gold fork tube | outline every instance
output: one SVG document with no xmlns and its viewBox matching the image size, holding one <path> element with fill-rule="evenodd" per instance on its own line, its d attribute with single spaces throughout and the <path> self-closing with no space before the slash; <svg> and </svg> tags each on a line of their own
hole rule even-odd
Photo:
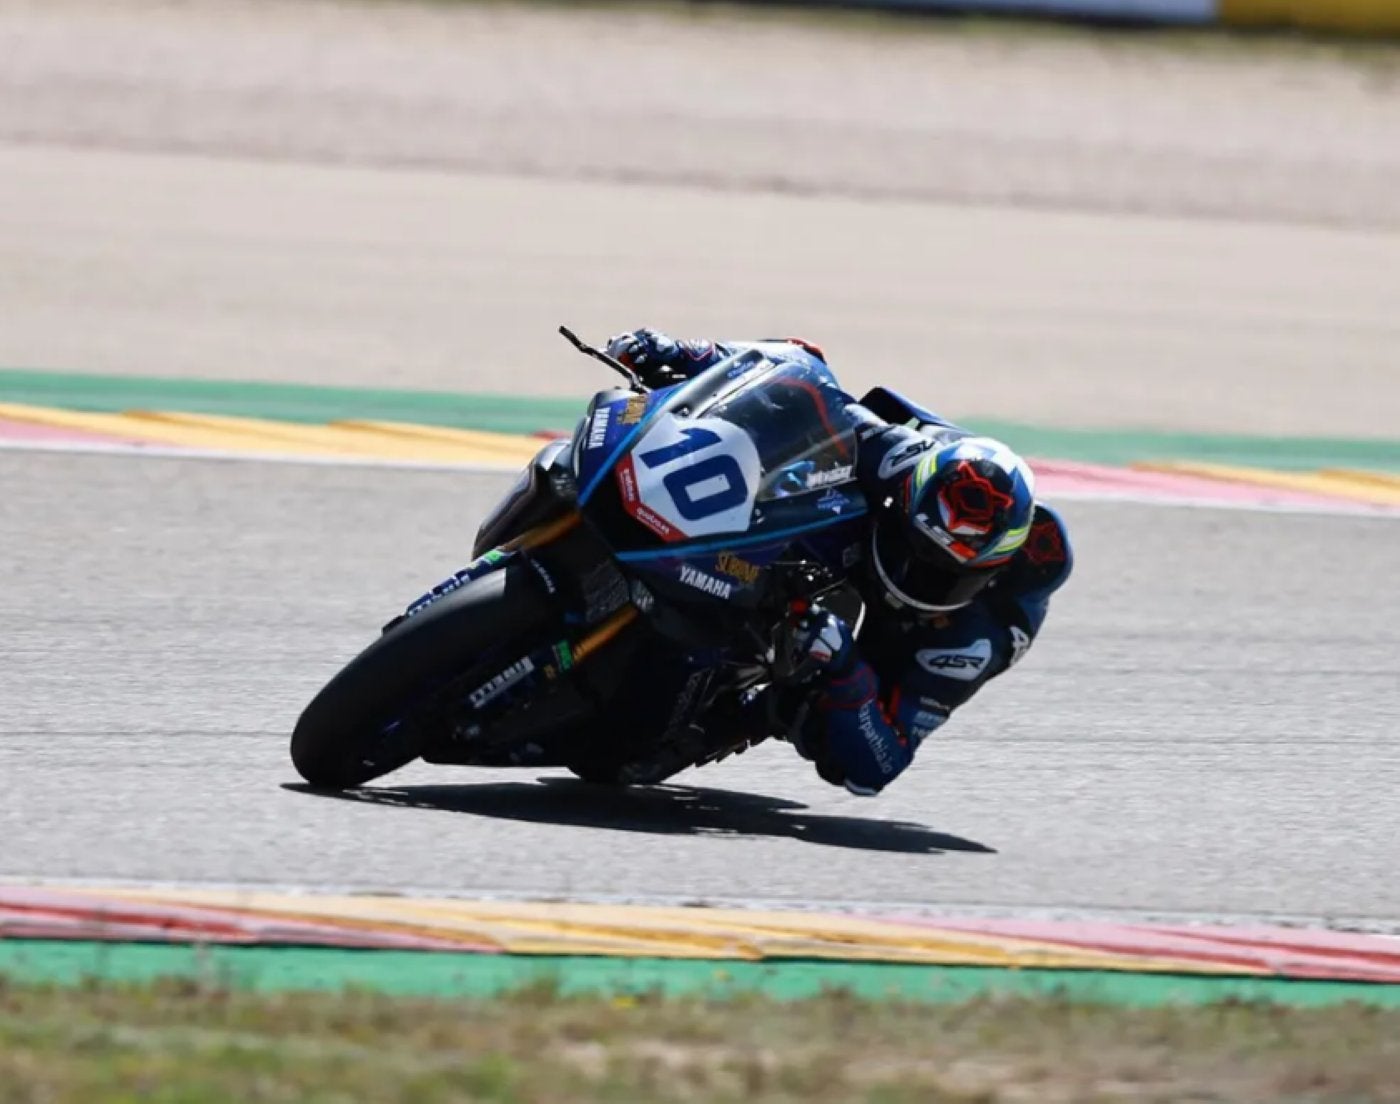
<svg viewBox="0 0 1400 1104">
<path fill-rule="evenodd" d="M 638 617 L 639 613 L 635 606 L 629 605 L 620 609 L 611 615 L 601 624 L 571 649 L 574 664 L 578 664 L 611 641 Z"/>
</svg>

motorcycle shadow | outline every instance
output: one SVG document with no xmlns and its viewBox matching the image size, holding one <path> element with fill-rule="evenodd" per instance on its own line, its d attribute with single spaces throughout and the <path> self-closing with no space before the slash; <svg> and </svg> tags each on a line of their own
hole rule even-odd
<svg viewBox="0 0 1400 1104">
<path fill-rule="evenodd" d="M 623 788 L 602 787 L 568 778 L 544 777 L 534 782 L 499 782 L 459 785 L 420 785 L 329 791 L 292 783 L 283 787 L 296 792 L 389 807 L 425 809 L 537 823 L 660 834 L 683 834 L 733 838 L 760 837 L 790 838 L 824 846 L 912 854 L 938 854 L 951 851 L 996 854 L 990 846 L 914 823 L 812 813 L 801 802 L 754 793 L 675 785 Z"/>
</svg>

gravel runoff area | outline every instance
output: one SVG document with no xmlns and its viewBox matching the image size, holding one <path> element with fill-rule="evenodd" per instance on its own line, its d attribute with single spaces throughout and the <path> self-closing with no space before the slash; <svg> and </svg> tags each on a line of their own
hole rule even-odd
<svg viewBox="0 0 1400 1104">
<path fill-rule="evenodd" d="M 848 390 L 892 385 L 976 426 L 980 415 L 1042 425 L 1141 426 L 1226 432 L 1389 437 L 1395 433 L 1400 335 L 1394 292 L 1400 265 L 1400 233 L 1369 230 L 697 190 L 667 187 L 0 144 L 0 365 L 119 374 L 567 395 L 578 399 L 612 379 L 605 369 L 572 353 L 554 331 L 564 321 L 592 339 L 647 322 L 683 335 L 800 334 L 822 343 Z"/>
<path fill-rule="evenodd" d="M 0 0 L 0 139 L 369 163 L 404 163 L 571 178 L 699 183 L 707 186 L 1368 224 L 1400 225 L 1400 49 L 1172 34 L 1097 33 L 891 17 L 847 17 L 702 6 L 399 3 L 293 0 Z"/>
</svg>

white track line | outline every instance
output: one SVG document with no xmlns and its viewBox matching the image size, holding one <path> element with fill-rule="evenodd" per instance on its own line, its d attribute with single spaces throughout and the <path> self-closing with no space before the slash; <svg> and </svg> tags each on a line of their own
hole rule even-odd
<svg viewBox="0 0 1400 1104">
<path fill-rule="evenodd" d="M 205 450 L 175 446 L 114 444 L 98 442 L 13 440 L 0 439 L 0 452 L 34 452 L 227 462 L 255 462 L 290 465 L 372 468 L 386 468 L 409 471 L 458 472 L 473 474 L 517 473 L 523 465 L 512 463 L 422 461 L 385 459 L 351 455 L 322 457 L 291 454 Z M 1340 500 L 1334 503 L 1277 503 L 1238 501 L 1117 491 L 1072 490 L 1046 493 L 1046 501 L 1113 503 L 1174 508 L 1203 509 L 1291 515 L 1359 518 L 1400 521 L 1400 507 L 1374 506 Z"/>
</svg>

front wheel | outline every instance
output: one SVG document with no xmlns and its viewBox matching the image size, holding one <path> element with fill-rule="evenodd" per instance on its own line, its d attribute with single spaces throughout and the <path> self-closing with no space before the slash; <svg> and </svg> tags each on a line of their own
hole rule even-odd
<svg viewBox="0 0 1400 1104">
<path fill-rule="evenodd" d="M 298 772 L 310 785 L 326 788 L 355 787 L 406 765 L 423 753 L 426 734 L 406 720 L 414 709 L 438 689 L 538 633 L 552 613 L 527 567 L 510 563 L 502 569 L 471 582 L 390 629 L 355 658 L 320 691 L 302 713 L 291 738 L 291 758 Z"/>
</svg>

